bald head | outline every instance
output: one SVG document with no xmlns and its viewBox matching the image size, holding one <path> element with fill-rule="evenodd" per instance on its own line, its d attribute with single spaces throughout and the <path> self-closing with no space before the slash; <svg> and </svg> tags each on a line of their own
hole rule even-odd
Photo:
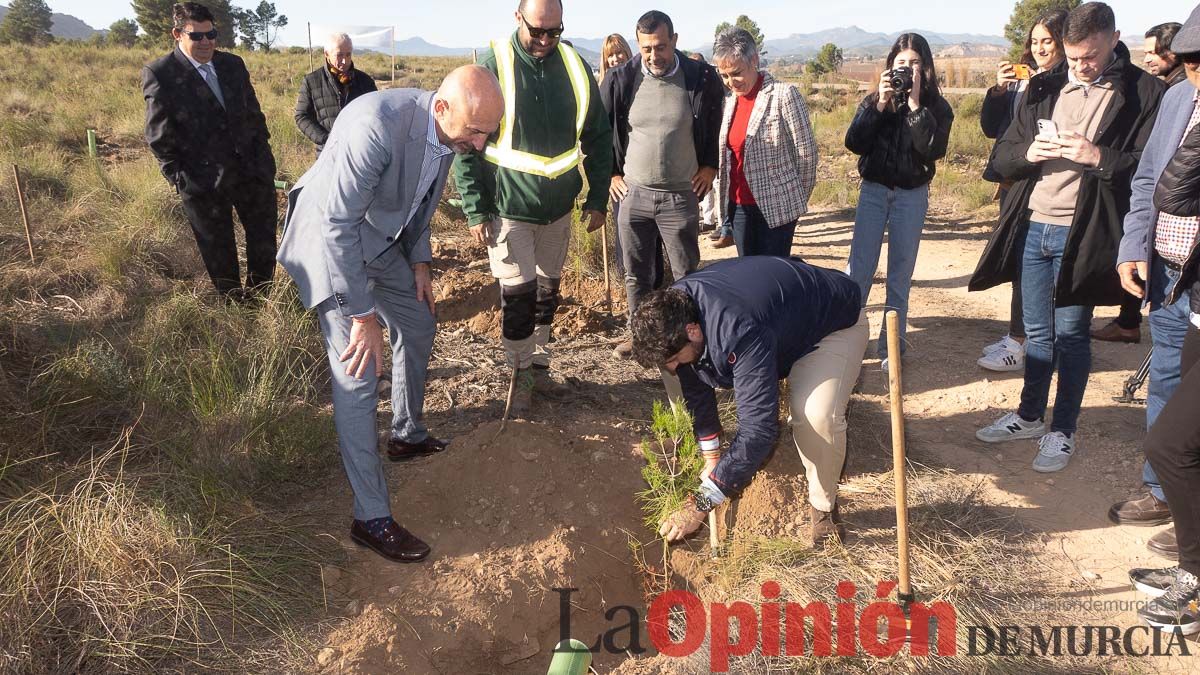
<svg viewBox="0 0 1200 675">
<path fill-rule="evenodd" d="M 440 141 L 460 154 L 482 151 L 488 137 L 497 130 L 504 111 L 504 101 L 498 80 L 490 70 L 478 65 L 466 65 L 455 69 L 444 79 L 434 98 L 433 109 Z"/>
</svg>

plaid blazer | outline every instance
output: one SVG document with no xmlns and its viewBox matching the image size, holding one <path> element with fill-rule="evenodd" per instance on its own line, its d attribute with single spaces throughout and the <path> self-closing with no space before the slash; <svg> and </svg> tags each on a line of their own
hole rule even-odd
<svg viewBox="0 0 1200 675">
<path fill-rule="evenodd" d="M 818 158 L 816 145 L 806 104 L 798 89 L 793 84 L 777 82 L 768 72 L 760 72 L 763 81 L 748 124 L 744 156 L 744 173 L 758 206 L 769 226 L 773 228 L 793 223 L 807 212 L 808 200 L 815 186 Z M 728 134 L 737 102 L 736 96 L 729 92 L 726 97 L 719 140 L 721 153 L 719 171 L 720 207 L 727 211 L 729 202 L 729 172 L 733 154 L 728 145 Z"/>
</svg>

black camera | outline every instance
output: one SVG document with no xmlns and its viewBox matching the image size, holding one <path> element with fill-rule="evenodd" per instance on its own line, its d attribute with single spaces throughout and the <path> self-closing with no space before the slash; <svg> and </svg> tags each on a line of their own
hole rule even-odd
<svg viewBox="0 0 1200 675">
<path fill-rule="evenodd" d="M 914 73 L 911 67 L 904 66 L 892 69 L 888 73 L 888 81 L 891 88 L 896 95 L 905 96 L 912 91 Z"/>
</svg>

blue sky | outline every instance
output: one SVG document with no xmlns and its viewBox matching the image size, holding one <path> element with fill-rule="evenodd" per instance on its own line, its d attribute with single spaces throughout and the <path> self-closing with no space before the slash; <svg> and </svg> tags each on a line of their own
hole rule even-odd
<svg viewBox="0 0 1200 675">
<path fill-rule="evenodd" d="M 858 0 L 842 1 L 784 0 L 743 0 L 739 2 L 707 2 L 696 0 L 660 0 L 631 2 L 623 0 L 564 1 L 566 33 L 571 36 L 590 38 L 617 32 L 630 35 L 637 18 L 648 9 L 660 9 L 672 16 L 683 47 L 695 47 L 711 37 L 714 26 L 743 12 L 758 22 L 768 39 L 854 24 L 869 31 L 892 32 L 913 27 L 942 32 L 1001 34 L 1012 8 L 1011 0 Z M 276 0 L 277 11 L 289 17 L 290 24 L 281 35 L 284 44 L 305 44 L 305 22 L 395 26 L 398 39 L 418 35 L 435 44 L 451 47 L 477 46 L 511 30 L 517 0 L 402 0 L 395 2 L 356 0 Z M 1136 43 L 1147 27 L 1168 20 L 1184 21 L 1194 6 L 1189 0 L 1110 0 L 1125 37 Z M 47 0 L 54 11 L 75 15 L 96 28 L 106 27 L 116 19 L 133 16 L 128 0 Z M 256 5 L 258 0 L 232 0 L 238 7 Z"/>
</svg>

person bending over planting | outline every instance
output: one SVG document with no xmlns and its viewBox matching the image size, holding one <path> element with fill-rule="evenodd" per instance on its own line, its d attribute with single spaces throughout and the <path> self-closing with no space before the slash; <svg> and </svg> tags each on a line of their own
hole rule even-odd
<svg viewBox="0 0 1200 675">
<path fill-rule="evenodd" d="M 660 534 L 675 542 L 695 531 L 714 506 L 745 487 L 773 449 L 778 429 L 779 380 L 787 378 L 789 384 L 792 436 L 806 469 L 814 545 L 843 536 L 837 504 L 837 487 L 846 455 L 846 405 L 860 369 L 869 333 L 857 283 L 841 272 L 812 266 L 793 258 L 751 257 L 717 262 L 664 289 L 647 295 L 632 317 L 633 357 L 644 367 L 660 367 L 677 378 L 686 407 L 694 419 L 694 430 L 706 461 L 700 484 L 684 506 L 661 523 Z M 739 427 L 726 453 L 720 454 L 721 429 L 714 389 L 718 387 L 734 389 Z"/>
</svg>

